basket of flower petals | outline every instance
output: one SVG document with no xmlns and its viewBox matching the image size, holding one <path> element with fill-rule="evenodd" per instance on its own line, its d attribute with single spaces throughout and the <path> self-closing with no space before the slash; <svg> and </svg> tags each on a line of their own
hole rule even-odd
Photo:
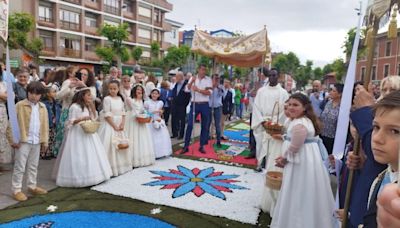
<svg viewBox="0 0 400 228">
<path fill-rule="evenodd" d="M 137 122 L 143 124 L 152 122 L 151 121 L 151 117 L 145 114 L 140 114 L 136 116 L 136 120 Z"/>
<path fill-rule="evenodd" d="M 224 151 L 219 152 L 217 154 L 217 158 L 220 160 L 226 161 L 230 161 L 235 157 L 232 155 L 224 153 Z"/>
<path fill-rule="evenodd" d="M 267 133 L 271 135 L 277 134 L 281 134 L 283 130 L 283 125 L 279 124 L 279 103 L 277 102 L 275 102 L 272 112 L 272 118 L 267 120 L 266 121 L 266 122 L 262 124 Z M 274 116 L 275 110 L 276 107 L 277 109 L 277 111 L 276 122 L 275 122 L 272 120 Z"/>
<path fill-rule="evenodd" d="M 274 171 L 270 171 L 266 173 L 266 186 L 272 189 L 276 190 L 280 190 L 282 183 L 282 179 L 283 175 L 282 172 Z"/>
</svg>

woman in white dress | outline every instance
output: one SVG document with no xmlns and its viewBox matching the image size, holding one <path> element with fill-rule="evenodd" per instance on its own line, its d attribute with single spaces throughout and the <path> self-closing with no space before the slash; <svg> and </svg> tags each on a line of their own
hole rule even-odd
<svg viewBox="0 0 400 228">
<path fill-rule="evenodd" d="M 7 97 L 7 89 L 6 84 L 3 78 L 2 72 L 0 72 L 0 174 L 2 170 L 3 169 L 1 165 L 4 164 L 8 164 L 12 162 L 12 149 L 6 136 L 7 136 L 7 130 L 9 122 L 8 120 L 7 113 L 6 105 Z"/>
<path fill-rule="evenodd" d="M 68 128 L 66 139 L 62 151 L 62 155 L 60 161 L 59 169 L 57 173 L 56 184 L 62 187 L 85 187 L 95 185 L 109 179 L 112 174 L 111 168 L 103 145 L 97 133 L 89 134 L 84 132 L 79 123 L 83 121 L 97 118 L 97 114 L 93 102 L 92 96 L 89 87 L 78 89 L 76 94 L 75 94 L 69 111 L 67 128 Z"/>
<path fill-rule="evenodd" d="M 334 201 L 332 191 L 330 185 L 329 175 L 323 161 L 323 157 L 319 145 L 323 146 L 321 141 L 317 135 L 319 132 L 320 128 L 317 122 L 317 118 L 313 111 L 311 103 L 307 96 L 299 93 L 292 95 L 289 99 L 288 106 L 289 112 L 292 119 L 288 127 L 288 132 L 282 147 L 284 154 L 276 159 L 277 166 L 284 167 L 282 185 L 276 206 L 272 218 L 271 227 L 276 228 L 284 228 L 288 227 L 295 228 L 315 228 L 324 227 L 328 228 L 333 227 L 334 221 Z"/>
<path fill-rule="evenodd" d="M 132 169 L 132 160 L 128 149 L 119 149 L 117 144 L 128 143 L 127 138 L 124 133 L 125 121 L 126 115 L 124 105 L 124 101 L 123 97 L 119 91 L 119 82 L 116 80 L 111 80 L 108 84 L 109 95 L 104 98 L 103 103 L 103 109 L 101 113 L 101 125 L 98 131 L 99 136 L 103 143 L 113 174 L 113 176 L 117 176 L 126 172 Z"/>
<path fill-rule="evenodd" d="M 140 167 L 147 166 L 151 165 L 155 163 L 155 156 L 150 131 L 147 124 L 138 123 L 136 120 L 136 116 L 145 112 L 143 101 L 144 88 L 140 84 L 136 84 L 133 88 L 131 92 L 131 98 L 127 98 L 127 105 L 129 110 L 127 114 L 127 119 L 125 127 L 127 132 L 128 139 L 130 140 L 131 144 L 129 148 L 132 158 L 133 167 Z"/>
<path fill-rule="evenodd" d="M 170 156 L 172 153 L 172 146 L 170 136 L 164 120 L 160 117 L 163 112 L 163 103 L 160 99 L 159 101 L 160 93 L 158 89 L 153 89 L 150 94 L 150 100 L 145 101 L 144 106 L 147 111 L 152 114 L 152 122 L 150 128 L 151 135 L 153 140 L 153 145 L 155 152 L 155 157 L 158 158 Z"/>
</svg>

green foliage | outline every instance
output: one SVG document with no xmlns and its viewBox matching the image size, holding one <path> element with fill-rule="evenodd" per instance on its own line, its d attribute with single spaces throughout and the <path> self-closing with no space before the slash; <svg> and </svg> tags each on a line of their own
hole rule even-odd
<svg viewBox="0 0 400 228">
<path fill-rule="evenodd" d="M 248 75 L 250 71 L 250 68 L 234 67 L 233 72 L 235 78 L 240 78 L 244 77 Z"/>
<path fill-rule="evenodd" d="M 212 58 L 206 57 L 208 56 L 199 55 L 199 57 L 197 61 L 197 64 L 200 65 L 205 65 L 208 67 L 206 68 L 211 68 L 213 63 L 212 62 Z"/>
<path fill-rule="evenodd" d="M 341 82 L 344 75 L 346 72 L 346 66 L 343 59 L 339 58 L 341 59 L 336 59 L 332 64 L 332 68 L 335 73 L 336 73 L 336 77 L 337 81 Z"/>
<path fill-rule="evenodd" d="M 324 76 L 323 71 L 320 67 L 316 67 L 313 71 L 313 77 L 314 75 L 313 79 L 316 80 L 321 80 L 323 77 Z"/>
<path fill-rule="evenodd" d="M 346 61 L 349 61 L 351 56 L 352 49 L 353 47 L 356 34 L 356 27 L 352 28 L 348 31 L 344 42 L 342 46 L 344 54 L 346 55 Z M 366 47 L 361 44 L 361 41 L 358 48 L 357 59 L 365 55 L 366 51 Z M 361 30 L 361 37 L 365 37 L 366 31 L 366 29 L 362 29 L 364 30 Z"/>
<path fill-rule="evenodd" d="M 14 13 L 9 15 L 9 37 L 8 42 L 10 49 L 19 49 L 27 53 L 33 57 L 36 62 L 38 62 L 40 53 L 43 47 L 42 39 L 37 38 L 30 40 L 28 38 L 28 34 L 34 29 L 35 25 L 35 21 L 31 14 L 23 13 Z"/>
<path fill-rule="evenodd" d="M 299 88 L 304 88 L 305 85 L 307 85 L 308 81 L 313 78 L 313 72 L 312 67 L 313 63 L 311 60 L 307 60 L 306 63 L 306 65 L 301 65 L 296 69 L 296 73 L 293 76 L 296 81 L 298 89 Z"/>
<path fill-rule="evenodd" d="M 106 48 L 111 48 L 113 55 L 112 59 L 116 58 L 118 66 L 120 69 L 122 65 L 122 61 L 127 61 L 129 58 L 129 51 L 123 43 L 124 40 L 127 40 L 129 33 L 127 29 L 129 25 L 126 23 L 122 23 L 117 26 L 106 24 L 99 28 L 98 33 L 103 36 L 106 37 L 111 44 L 111 47 Z M 106 49 L 96 48 L 96 53 L 103 53 L 98 56 L 102 58 L 106 61 L 110 63 L 110 49 Z M 100 49 L 100 51 L 97 50 Z M 108 57 L 107 58 L 102 57 Z"/>
<path fill-rule="evenodd" d="M 300 65 L 300 61 L 297 56 L 297 55 L 292 52 L 287 53 L 289 54 L 285 54 L 281 53 L 274 57 L 272 63 L 272 64 L 274 67 L 279 69 L 281 73 L 286 73 L 292 75 L 296 72 L 297 69 Z"/>
<path fill-rule="evenodd" d="M 159 57 L 160 50 L 160 46 L 159 42 L 154 41 L 154 42 L 151 43 L 150 51 L 152 59 L 153 58 L 154 58 L 158 59 Z"/>
<path fill-rule="evenodd" d="M 178 67 L 179 67 L 185 64 L 191 53 L 190 49 L 188 46 L 184 45 L 180 47 L 173 46 L 169 48 L 168 47 L 167 54 L 163 60 L 163 65 L 166 70 L 171 69 Z"/>
<path fill-rule="evenodd" d="M 113 49 L 110 47 L 97 47 L 95 51 L 98 56 L 108 63 L 108 67 L 112 65 L 112 62 L 115 54 Z"/>
<path fill-rule="evenodd" d="M 334 71 L 333 68 L 332 64 L 327 64 L 323 67 L 322 72 L 323 72 L 323 76 L 330 73 Z"/>
<path fill-rule="evenodd" d="M 138 59 L 140 59 L 143 52 L 143 49 L 141 47 L 137 46 L 135 47 L 134 47 L 131 53 L 133 58 L 136 62 L 140 60 Z"/>
</svg>

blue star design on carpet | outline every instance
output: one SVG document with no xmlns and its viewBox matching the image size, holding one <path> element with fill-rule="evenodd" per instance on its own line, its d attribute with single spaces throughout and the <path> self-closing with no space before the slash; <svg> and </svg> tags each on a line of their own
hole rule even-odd
<svg viewBox="0 0 400 228">
<path fill-rule="evenodd" d="M 172 195 L 173 198 L 177 198 L 185 195 L 190 192 L 192 192 L 198 197 L 199 197 L 206 193 L 226 201 L 226 196 L 222 192 L 233 192 L 232 189 L 243 190 L 249 189 L 232 183 L 240 181 L 231 179 L 239 177 L 239 175 L 223 175 L 223 172 L 215 172 L 213 167 L 206 168 L 201 170 L 197 168 L 191 170 L 183 166 L 178 165 L 176 170 L 171 168 L 169 172 L 163 171 L 150 171 L 150 172 L 160 176 L 152 178 L 159 180 L 143 184 L 146 186 L 164 186 L 160 189 L 175 189 Z"/>
</svg>

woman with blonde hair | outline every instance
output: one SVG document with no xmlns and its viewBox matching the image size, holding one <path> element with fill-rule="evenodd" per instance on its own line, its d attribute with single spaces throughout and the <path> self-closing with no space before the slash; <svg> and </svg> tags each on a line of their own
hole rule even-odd
<svg viewBox="0 0 400 228">
<path fill-rule="evenodd" d="M 392 75 L 394 76 L 389 76 L 384 78 L 381 82 L 380 87 L 380 97 L 376 100 L 380 100 L 385 96 L 391 92 L 396 90 L 400 90 L 400 76 L 396 75 Z"/>
</svg>

